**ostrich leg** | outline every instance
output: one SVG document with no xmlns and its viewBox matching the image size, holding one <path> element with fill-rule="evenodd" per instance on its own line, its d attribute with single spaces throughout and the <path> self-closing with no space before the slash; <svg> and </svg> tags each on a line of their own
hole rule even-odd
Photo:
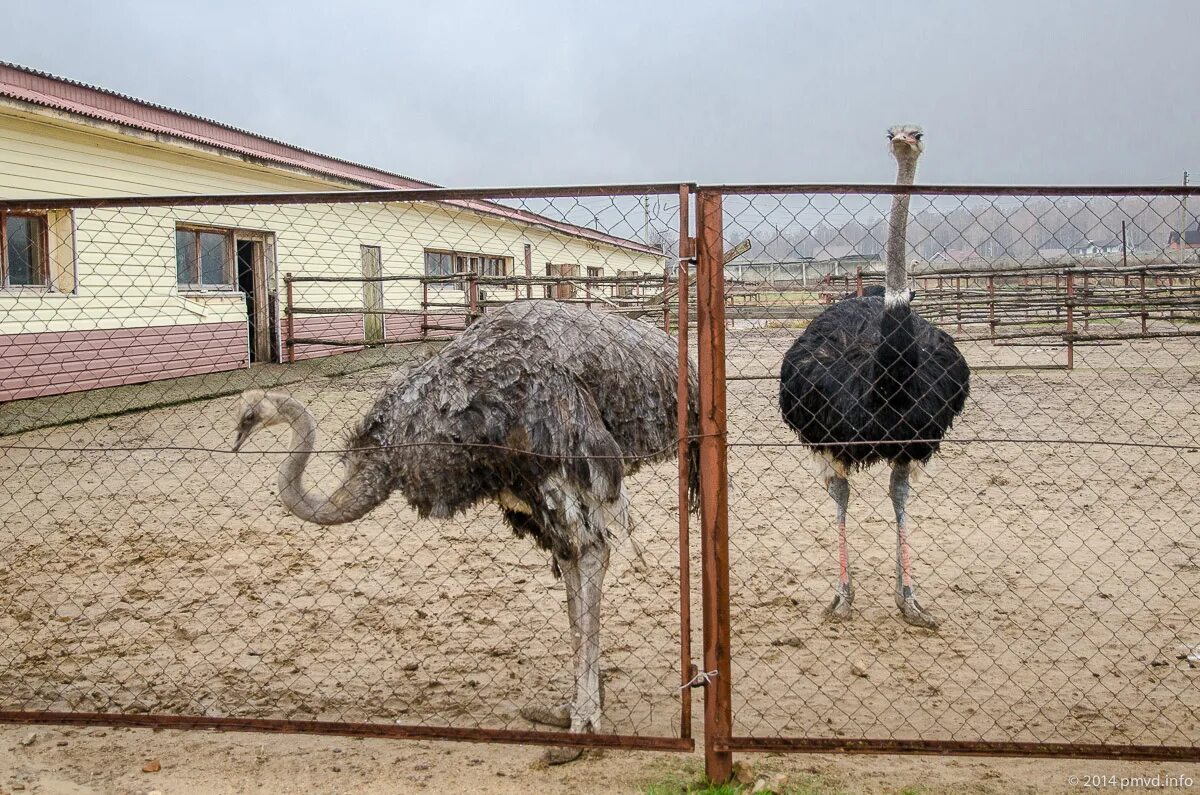
<svg viewBox="0 0 1200 795">
<path fill-rule="evenodd" d="M 890 494 L 895 512 L 897 524 L 896 587 L 896 602 L 904 621 L 915 626 L 935 629 L 938 625 L 937 619 L 918 604 L 915 594 L 915 586 L 911 569 L 911 557 L 907 534 L 907 520 L 906 507 L 910 492 L 910 474 L 911 464 L 895 464 L 893 468 L 890 481 Z"/>
<path fill-rule="evenodd" d="M 573 641 L 575 646 L 574 667 L 574 697 L 567 707 L 567 728 L 576 733 L 595 732 L 599 730 L 601 714 L 600 652 L 600 613 L 603 581 L 609 561 L 609 550 L 606 543 L 590 546 L 579 558 L 562 566 L 563 576 L 568 591 L 568 606 L 571 617 Z M 544 757 L 546 764 L 561 764 L 575 760 L 582 754 L 582 748 L 561 747 L 548 749 Z M 559 708 L 543 710 L 532 706 L 521 712 L 529 719 L 561 726 Z M 538 720 L 542 716 L 550 719 Z"/>
<path fill-rule="evenodd" d="M 849 497 L 849 484 L 845 476 L 836 474 L 828 480 L 827 489 L 837 504 L 837 517 L 839 544 L 839 579 L 833 600 L 824 613 L 826 618 L 836 620 L 845 620 L 850 618 L 852 612 L 853 592 L 849 569 L 846 530 L 846 516 Z"/>
<path fill-rule="evenodd" d="M 576 673 L 576 695 L 571 710 L 571 732 L 596 732 L 600 730 L 601 708 L 600 677 L 600 645 L 601 607 L 603 584 L 609 561 L 609 547 L 602 541 L 589 547 L 579 556 L 578 569 L 581 586 L 578 604 L 578 627 L 581 637 L 581 651 L 577 658 Z"/>
<path fill-rule="evenodd" d="M 580 601 L 580 582 L 577 562 L 573 560 L 559 560 L 558 565 L 565 586 L 568 618 L 573 654 L 572 658 L 573 670 L 577 670 L 581 651 L 580 622 L 578 612 Z M 572 697 L 565 701 L 549 706 L 541 704 L 530 704 L 520 709 L 521 716 L 532 722 L 564 729 L 571 728 L 571 714 Z"/>
</svg>

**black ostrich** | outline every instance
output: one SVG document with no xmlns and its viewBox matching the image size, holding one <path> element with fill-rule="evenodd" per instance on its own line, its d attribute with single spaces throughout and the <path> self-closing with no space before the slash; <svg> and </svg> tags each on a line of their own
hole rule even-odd
<svg viewBox="0 0 1200 795">
<path fill-rule="evenodd" d="M 911 311 L 904 255 L 909 196 L 895 194 L 890 217 L 884 294 L 841 299 L 816 318 L 786 353 L 781 370 L 780 407 L 785 420 L 822 461 L 822 477 L 837 506 L 840 576 L 833 602 L 825 612 L 828 618 L 843 619 L 851 616 L 853 595 L 849 571 L 845 520 L 849 495 L 848 472 L 885 460 L 891 463 L 890 493 L 897 519 L 896 602 L 906 623 L 934 629 L 938 621 L 917 603 L 905 523 L 910 474 L 914 464 L 925 464 L 939 448 L 941 439 L 963 409 L 969 390 L 969 367 L 950 336 Z M 913 184 L 917 159 L 923 150 L 921 129 L 914 126 L 897 126 L 887 133 L 898 165 L 897 185 Z"/>
</svg>

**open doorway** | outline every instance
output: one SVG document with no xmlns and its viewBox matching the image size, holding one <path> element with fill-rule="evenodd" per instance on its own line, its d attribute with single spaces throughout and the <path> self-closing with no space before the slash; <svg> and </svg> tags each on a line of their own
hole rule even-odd
<svg viewBox="0 0 1200 795">
<path fill-rule="evenodd" d="M 238 288 L 245 297 L 247 310 L 249 355 L 251 363 L 271 362 L 278 361 L 276 314 L 268 287 L 267 266 L 263 239 L 244 239 L 239 235 L 236 240 L 236 253 Z"/>
</svg>

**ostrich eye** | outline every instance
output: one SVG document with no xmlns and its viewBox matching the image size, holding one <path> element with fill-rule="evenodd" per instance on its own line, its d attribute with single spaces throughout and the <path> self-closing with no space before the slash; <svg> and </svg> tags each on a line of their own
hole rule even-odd
<svg viewBox="0 0 1200 795">
<path fill-rule="evenodd" d="M 888 140 L 893 140 L 895 135 L 891 132 L 887 132 L 886 136 Z"/>
<path fill-rule="evenodd" d="M 917 132 L 913 133 L 912 132 L 912 137 L 916 140 L 920 141 L 923 137 L 923 133 Z"/>
</svg>

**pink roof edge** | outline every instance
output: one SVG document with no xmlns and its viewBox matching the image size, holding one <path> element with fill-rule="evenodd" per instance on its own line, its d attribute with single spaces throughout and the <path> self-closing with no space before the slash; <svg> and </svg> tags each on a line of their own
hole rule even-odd
<svg viewBox="0 0 1200 795">
<path fill-rule="evenodd" d="M 334 177 L 371 188 L 394 189 L 443 187 L 438 185 L 311 151 L 225 124 L 122 94 L 0 60 L 0 96 L 142 131 L 171 136 L 276 164 Z M 482 200 L 456 200 L 449 203 L 483 213 L 525 223 L 538 225 L 569 234 L 657 256 L 664 256 L 662 252 L 637 242 L 529 212 Z"/>
</svg>

